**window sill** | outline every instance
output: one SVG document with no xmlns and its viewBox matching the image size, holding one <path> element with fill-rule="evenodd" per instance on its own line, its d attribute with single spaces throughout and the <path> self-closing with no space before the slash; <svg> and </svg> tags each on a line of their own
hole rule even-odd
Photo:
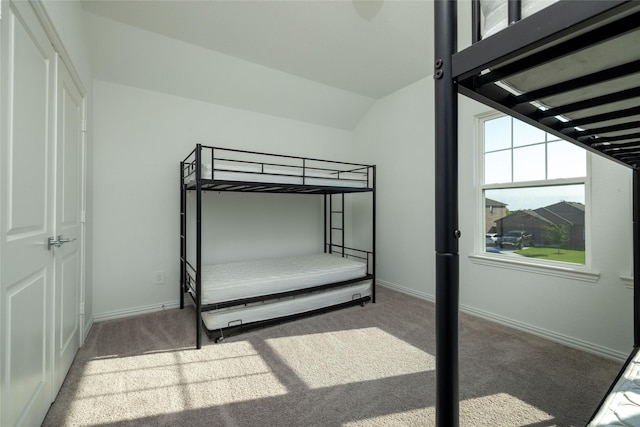
<svg viewBox="0 0 640 427">
<path fill-rule="evenodd" d="M 473 263 L 480 265 L 523 271 L 535 274 L 540 274 L 593 283 L 596 283 L 600 277 L 600 273 L 581 266 L 567 265 L 568 266 L 534 263 L 522 260 L 506 259 L 498 255 L 494 256 L 486 254 L 477 254 L 468 256 Z"/>
</svg>

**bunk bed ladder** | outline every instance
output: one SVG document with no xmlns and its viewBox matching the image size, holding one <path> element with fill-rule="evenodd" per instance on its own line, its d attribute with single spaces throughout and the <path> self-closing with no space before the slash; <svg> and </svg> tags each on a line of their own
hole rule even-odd
<svg viewBox="0 0 640 427">
<path fill-rule="evenodd" d="M 342 257 L 345 257 L 345 239 L 344 235 L 345 225 L 344 193 L 338 194 L 329 194 L 325 195 L 325 207 L 328 199 L 328 226 L 327 221 L 326 210 L 325 213 L 325 252 L 334 253 L 334 246 L 336 246 L 340 249 Z M 340 232 L 340 244 L 338 245 L 335 241 L 334 236 L 334 232 Z M 339 206 L 336 206 L 333 200 L 334 196 L 340 196 L 339 201 Z M 339 216 L 339 220 L 334 221 L 334 215 Z M 327 231 L 329 240 L 327 247 L 326 239 Z"/>
</svg>

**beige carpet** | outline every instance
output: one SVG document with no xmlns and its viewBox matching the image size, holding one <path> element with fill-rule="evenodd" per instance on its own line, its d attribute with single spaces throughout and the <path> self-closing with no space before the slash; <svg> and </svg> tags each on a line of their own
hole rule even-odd
<svg viewBox="0 0 640 427">
<path fill-rule="evenodd" d="M 350 308 L 228 338 L 221 344 L 206 343 L 200 351 L 193 348 L 195 328 L 192 309 L 167 311 L 125 319 L 95 323 L 45 421 L 44 426 L 122 426 L 127 425 L 218 426 L 431 426 L 435 424 L 435 373 L 434 304 L 379 287 L 378 303 Z M 622 364 L 604 359 L 466 315 L 460 315 L 460 424 L 466 426 L 564 426 L 585 425 Z"/>
</svg>

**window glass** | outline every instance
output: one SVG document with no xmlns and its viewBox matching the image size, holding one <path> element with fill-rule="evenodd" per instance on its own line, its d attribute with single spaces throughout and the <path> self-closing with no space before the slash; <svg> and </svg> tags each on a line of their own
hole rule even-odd
<svg viewBox="0 0 640 427">
<path fill-rule="evenodd" d="M 548 144 L 548 178 L 553 179 L 579 177 L 586 175 L 586 151 L 580 147 L 563 140 L 559 140 Z"/>
<path fill-rule="evenodd" d="M 554 136 L 508 116 L 493 117 L 481 120 L 481 139 L 484 145 L 481 158 L 484 182 L 480 187 L 483 202 L 482 213 L 484 228 L 483 248 L 485 252 L 501 254 L 496 256 L 522 257 L 533 262 L 565 262 L 575 264 L 585 264 L 588 233 L 586 226 L 586 185 L 587 163 L 585 150 Z M 504 142 L 506 135 L 511 140 Z"/>
<path fill-rule="evenodd" d="M 512 181 L 511 170 L 511 150 L 505 150 L 501 151 L 495 152 L 485 154 L 485 160 L 484 169 L 485 175 L 484 179 L 487 184 L 511 182 Z"/>
<path fill-rule="evenodd" d="M 501 118 L 498 118 L 486 123 L 485 130 L 485 152 L 489 152 L 507 148 L 511 148 L 511 120 L 509 116 L 505 116 Z"/>
<path fill-rule="evenodd" d="M 528 145 L 541 143 L 545 141 L 546 132 L 516 119 L 513 119 L 513 146 L 516 147 Z"/>
<path fill-rule="evenodd" d="M 546 171 L 545 158 L 546 157 L 544 144 L 535 145 L 519 148 L 513 150 L 513 181 L 517 182 L 539 180 L 544 180 Z"/>
</svg>

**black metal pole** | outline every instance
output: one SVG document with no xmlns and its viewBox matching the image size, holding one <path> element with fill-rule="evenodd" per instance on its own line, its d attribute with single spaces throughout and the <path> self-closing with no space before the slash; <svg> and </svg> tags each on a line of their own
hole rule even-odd
<svg viewBox="0 0 640 427">
<path fill-rule="evenodd" d="M 435 220 L 436 278 L 436 426 L 441 427 L 458 427 L 459 421 L 458 323 L 459 289 L 459 266 L 458 241 L 460 234 L 458 227 L 458 135 L 457 86 L 452 76 L 451 57 L 455 53 L 457 44 L 457 1 L 436 0 L 434 8 L 435 52 L 434 72 L 435 92 L 435 203 L 436 216 Z"/>
<path fill-rule="evenodd" d="M 508 25 L 511 25 L 521 20 L 521 0 L 508 0 Z"/>
<path fill-rule="evenodd" d="M 480 0 L 472 0 L 472 43 L 475 43 L 481 40 L 482 36 L 481 25 L 481 5 Z"/>
<path fill-rule="evenodd" d="M 180 293 L 180 308 L 184 309 L 184 295 L 185 273 L 185 262 L 186 258 L 185 247 L 186 230 L 185 227 L 186 223 L 185 218 L 186 213 L 185 208 L 186 203 L 185 190 L 183 181 L 184 173 L 184 162 L 180 162 L 180 200 L 181 205 L 180 216 L 180 287 L 179 285 Z"/>
<path fill-rule="evenodd" d="M 201 349 L 201 336 L 202 318 L 201 320 L 202 308 L 201 283 L 202 271 L 202 192 L 201 177 L 202 148 L 200 144 L 197 144 L 195 157 L 196 165 L 196 224 L 196 310 L 196 345 L 197 349 Z"/>
<path fill-rule="evenodd" d="M 376 301 L 376 166 L 374 165 L 372 169 L 372 184 L 373 188 L 372 195 L 372 236 L 372 256 L 373 260 L 372 273 L 373 276 L 372 281 L 372 302 L 375 303 Z"/>
<path fill-rule="evenodd" d="M 633 306 L 634 326 L 633 330 L 634 338 L 634 348 L 640 346 L 640 170 L 633 168 L 633 188 L 632 192 L 633 196 L 633 270 Z"/>
</svg>

